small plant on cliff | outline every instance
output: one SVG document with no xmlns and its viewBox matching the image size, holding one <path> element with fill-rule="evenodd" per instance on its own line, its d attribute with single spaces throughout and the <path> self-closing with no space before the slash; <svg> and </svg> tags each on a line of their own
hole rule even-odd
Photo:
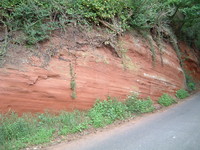
<svg viewBox="0 0 200 150">
<path fill-rule="evenodd" d="M 196 90 L 196 85 L 191 75 L 185 71 L 184 71 L 186 79 L 187 89 L 188 87 L 189 92 L 191 92 L 195 90 Z"/>
<path fill-rule="evenodd" d="M 184 90 L 185 89 L 181 89 L 176 92 L 176 97 L 180 99 L 183 99 L 189 96 L 189 95 L 188 91 Z"/>
<path fill-rule="evenodd" d="M 174 102 L 175 104 L 175 99 L 171 96 L 165 93 L 159 98 L 158 103 L 161 104 L 163 106 L 169 106 L 173 104 Z"/>
<path fill-rule="evenodd" d="M 76 87 L 75 74 L 72 64 L 70 64 L 70 77 L 71 75 L 70 87 L 72 91 L 72 93 L 71 97 L 74 99 L 76 99 L 77 95 L 76 94 Z"/>
<path fill-rule="evenodd" d="M 155 108 L 154 108 L 152 100 L 149 98 L 145 99 L 147 100 L 137 99 L 139 98 L 135 95 L 131 95 L 133 96 L 129 96 L 125 103 L 126 103 L 127 108 L 128 106 L 128 111 L 130 111 L 132 113 L 146 113 L 154 111 Z"/>
<path fill-rule="evenodd" d="M 156 51 L 153 43 L 154 41 L 150 33 L 148 32 L 150 31 L 142 30 L 140 31 L 142 35 L 146 40 L 149 44 L 150 48 L 149 48 L 151 52 L 152 58 L 152 65 L 155 66 L 156 62 Z"/>
<path fill-rule="evenodd" d="M 196 84 L 193 82 L 188 82 L 187 85 L 188 89 L 190 92 L 196 90 Z"/>
<path fill-rule="evenodd" d="M 97 101 L 93 108 L 89 111 L 88 116 L 90 117 L 92 125 L 97 128 L 105 126 L 105 125 L 113 123 L 114 121 L 120 119 L 124 119 L 129 116 L 130 116 L 130 114 L 127 110 L 127 109 L 126 105 L 121 102 L 120 102 L 115 99 L 108 98 L 108 100 L 104 100 L 104 101 L 97 100 Z"/>
</svg>

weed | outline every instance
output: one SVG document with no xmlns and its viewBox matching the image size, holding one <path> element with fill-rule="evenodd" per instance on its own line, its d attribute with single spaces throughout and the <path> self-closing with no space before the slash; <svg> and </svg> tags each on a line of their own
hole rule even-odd
<svg viewBox="0 0 200 150">
<path fill-rule="evenodd" d="M 192 81 L 188 82 L 187 81 L 187 86 L 189 91 L 193 91 L 196 90 L 196 84 Z"/>
<path fill-rule="evenodd" d="M 183 99 L 189 96 L 189 95 L 188 91 L 184 90 L 185 89 L 181 89 L 176 92 L 176 97 L 180 99 Z"/>
<path fill-rule="evenodd" d="M 4 150 L 8 150 L 19 149 L 24 148 L 30 145 L 40 144 L 48 142 L 52 139 L 55 132 L 59 134 L 60 135 L 65 135 L 71 133 L 81 132 L 83 130 L 88 128 L 89 123 L 89 119 L 86 115 L 86 113 L 78 111 L 75 111 L 70 113 L 66 112 L 61 112 L 60 114 L 56 115 L 51 114 L 47 112 L 43 114 L 39 114 L 34 116 L 33 118 L 33 115 L 24 115 L 20 117 L 15 113 L 11 113 L 4 115 L 0 115 L 0 149 Z"/>
<path fill-rule="evenodd" d="M 196 85 L 192 77 L 189 73 L 184 70 L 185 75 L 186 79 L 187 88 L 189 91 L 190 92 L 196 90 Z"/>
<path fill-rule="evenodd" d="M 76 88 L 76 84 L 75 80 L 71 80 L 70 84 L 71 90 L 75 90 Z"/>
<path fill-rule="evenodd" d="M 154 108 L 152 100 L 149 98 L 148 98 L 145 100 L 138 99 L 138 97 L 134 95 L 131 96 L 130 95 L 126 101 L 126 106 L 128 107 L 128 111 L 130 111 L 132 113 L 145 113 L 154 111 L 155 108 Z"/>
<path fill-rule="evenodd" d="M 115 99 L 108 98 L 108 100 L 100 101 L 99 99 L 96 103 L 93 108 L 89 111 L 88 116 L 90 117 L 92 125 L 97 128 L 105 126 L 105 125 L 113 123 L 116 120 L 121 119 L 125 119 L 127 117 L 131 115 L 129 114 L 131 113 L 127 112 L 127 108 L 126 105 L 121 102 L 120 102 Z"/>
<path fill-rule="evenodd" d="M 16 147 L 20 145 L 22 146 L 24 145 L 22 141 L 29 138 L 32 133 L 33 136 L 36 131 L 35 124 L 31 124 L 34 122 L 34 119 L 27 119 L 27 117 L 21 117 L 19 118 L 17 114 L 13 113 L 10 113 L 5 115 L 0 118 L 0 139 L 0 148 L 5 149 L 19 149 Z M 17 145 L 13 143 L 18 143 Z M 13 144 L 12 146 L 11 143 Z M 22 142 L 19 142 L 20 141 Z"/>
<path fill-rule="evenodd" d="M 137 68 L 137 66 L 133 63 L 131 58 L 126 54 L 122 55 L 122 63 L 124 70 L 136 70 Z"/>
<path fill-rule="evenodd" d="M 169 106 L 173 104 L 174 102 L 175 104 L 175 99 L 171 96 L 165 93 L 159 98 L 158 103 L 161 104 L 163 106 Z"/>
<path fill-rule="evenodd" d="M 153 42 L 154 42 L 152 37 L 149 32 L 150 31 L 142 30 L 140 31 L 143 36 L 148 42 L 150 46 L 150 49 L 152 57 L 152 65 L 155 66 L 156 58 L 156 52 Z"/>
<path fill-rule="evenodd" d="M 50 129 L 48 128 L 42 128 L 38 130 L 37 131 L 35 134 L 34 133 L 32 137 L 30 134 L 28 138 L 26 138 L 22 139 L 22 142 L 27 143 L 31 143 L 35 145 L 38 144 L 40 144 L 48 142 L 52 140 L 53 133 L 55 132 L 55 129 L 51 128 Z"/>
<path fill-rule="evenodd" d="M 72 64 L 70 64 L 70 77 L 71 75 L 70 87 L 72 91 L 72 93 L 71 97 L 74 99 L 76 99 L 77 95 L 76 94 L 76 84 L 75 77 L 76 79 L 75 74 Z"/>
<path fill-rule="evenodd" d="M 73 98 L 71 99 L 76 99 L 77 98 L 76 91 L 72 91 L 71 97 Z"/>
<path fill-rule="evenodd" d="M 139 100 L 138 99 L 138 96 L 135 94 L 131 94 L 133 95 L 128 96 L 127 101 L 126 99 L 125 103 L 127 107 L 127 110 L 131 112 L 131 113 L 135 112 L 133 111 L 135 106 L 133 105 L 135 105 L 135 101 Z"/>
<path fill-rule="evenodd" d="M 58 123 L 60 124 L 59 129 L 59 135 L 65 135 L 71 133 L 81 132 L 83 130 L 88 128 L 89 123 L 89 119 L 86 115 L 86 113 L 78 111 L 75 111 L 71 113 L 66 112 L 62 112 L 58 117 Z"/>
</svg>

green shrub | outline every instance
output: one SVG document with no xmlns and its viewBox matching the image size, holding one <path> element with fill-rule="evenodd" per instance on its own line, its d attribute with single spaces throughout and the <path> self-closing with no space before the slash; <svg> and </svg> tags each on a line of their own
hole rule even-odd
<svg viewBox="0 0 200 150">
<path fill-rule="evenodd" d="M 54 115 L 49 113 L 39 114 L 34 116 L 30 115 L 24 115 L 20 117 L 16 114 L 15 113 L 11 113 L 4 115 L 0 115 L 0 149 L 4 150 L 21 149 L 26 147 L 30 145 L 38 144 L 42 144 L 43 143 L 48 142 L 53 139 L 53 136 L 56 131 L 59 135 L 66 135 L 66 134 L 79 132 L 83 130 L 88 128 L 89 123 L 89 119 L 86 115 L 86 113 L 78 111 L 67 113 L 69 112 L 63 112 L 57 115 Z"/>
<path fill-rule="evenodd" d="M 175 104 L 175 99 L 171 96 L 165 93 L 159 98 L 158 103 L 161 104 L 163 106 L 169 106 L 173 104 L 174 102 Z"/>
<path fill-rule="evenodd" d="M 132 13 L 131 18 L 128 23 L 133 27 L 150 29 L 151 28 L 155 25 L 156 21 L 160 18 L 159 13 L 160 15 L 161 9 L 165 6 L 160 1 L 156 0 L 139 0 L 141 1 L 136 0 L 132 0 L 131 8 L 133 15 Z"/>
<path fill-rule="evenodd" d="M 94 0 L 96 1 L 90 0 L 77 0 L 76 7 L 77 5 L 76 9 L 78 8 L 79 11 L 82 12 L 83 17 L 90 20 L 91 21 L 97 23 L 99 23 L 99 20 L 105 20 L 109 22 L 112 22 L 115 17 L 118 19 L 120 24 L 126 23 L 127 18 L 128 20 L 129 8 L 130 0 L 106 0 L 108 1 L 102 0 Z"/>
<path fill-rule="evenodd" d="M 36 0 L 32 1 L 28 0 L 27 1 L 15 6 L 15 7 L 11 15 L 12 19 L 11 18 L 11 23 L 9 26 L 14 30 L 22 30 L 25 34 L 25 42 L 28 44 L 35 44 L 46 39 L 48 39 L 50 34 L 52 30 L 56 29 L 56 26 L 59 26 L 55 23 L 57 22 L 52 22 L 50 21 L 51 13 L 51 6 L 50 8 L 46 6 L 47 4 L 47 1 L 45 4 L 45 1 L 40 3 Z M 47 5 L 49 6 L 50 6 L 51 3 Z"/>
<path fill-rule="evenodd" d="M 90 117 L 92 125 L 95 127 L 101 127 L 106 125 L 109 124 L 113 123 L 114 121 L 119 119 L 123 119 L 129 116 L 130 115 L 127 111 L 127 109 L 126 105 L 121 102 L 120 102 L 115 99 L 110 99 L 102 101 L 98 100 L 92 109 L 89 111 L 88 116 Z"/>
<path fill-rule="evenodd" d="M 34 135 L 34 134 L 36 131 L 35 124 L 33 124 L 34 120 L 31 119 L 24 116 L 24 117 L 19 118 L 15 113 L 11 113 L 11 114 L 2 115 L 0 119 L 0 148 L 3 149 L 20 149 L 14 146 L 18 146 L 16 144 L 12 145 L 10 144 L 14 141 L 21 141 L 25 139 L 30 137 L 30 135 Z M 19 142 L 22 143 L 19 145 L 24 146 L 23 142 Z"/>
<path fill-rule="evenodd" d="M 196 90 L 196 84 L 193 82 L 188 82 L 187 85 L 189 91 L 193 91 Z"/>
<path fill-rule="evenodd" d="M 127 100 L 126 101 L 126 106 L 128 107 L 128 111 L 130 111 L 132 113 L 146 113 L 151 112 L 156 108 L 154 108 L 152 100 L 149 98 L 148 98 L 145 100 L 141 100 L 136 97 L 138 96 L 132 95 L 134 96 L 129 96 Z"/>
<path fill-rule="evenodd" d="M 190 76 L 188 72 L 184 71 L 185 73 L 186 80 L 187 88 L 190 92 L 196 90 L 196 85 L 191 75 Z"/>
<path fill-rule="evenodd" d="M 127 106 L 127 110 L 131 112 L 131 113 L 135 113 L 134 112 L 133 110 L 135 109 L 135 101 L 137 101 L 139 99 L 137 95 L 133 94 L 134 95 L 129 95 L 125 102 L 126 106 Z"/>
<path fill-rule="evenodd" d="M 200 10 L 200 3 L 196 0 L 191 0 L 189 5 L 180 9 L 181 13 L 184 14 L 184 24 L 185 25 L 181 26 L 181 35 L 180 35 L 182 39 L 186 41 L 189 45 L 194 46 L 198 49 L 200 50 L 200 14 L 198 13 L 193 13 Z"/>
<path fill-rule="evenodd" d="M 189 95 L 188 91 L 184 90 L 185 89 L 181 89 L 176 92 L 176 97 L 180 99 L 183 99 L 189 96 Z"/>
<path fill-rule="evenodd" d="M 24 39 L 23 37 L 23 41 L 27 44 L 35 44 L 46 39 L 48 39 L 52 31 L 56 29 L 61 27 L 61 17 L 62 19 L 62 23 L 65 15 L 68 8 L 67 1 L 65 0 L 45 0 L 41 1 L 35 0 L 16 0 L 12 2 L 9 1 L 11 0 L 3 0 L 3 3 L 0 3 L 0 7 L 4 8 L 1 13 L 0 16 L 0 23 L 3 23 L 2 22 L 8 27 L 9 31 L 22 31 L 25 35 Z M 67 20 L 66 16 L 64 20 Z"/>
</svg>

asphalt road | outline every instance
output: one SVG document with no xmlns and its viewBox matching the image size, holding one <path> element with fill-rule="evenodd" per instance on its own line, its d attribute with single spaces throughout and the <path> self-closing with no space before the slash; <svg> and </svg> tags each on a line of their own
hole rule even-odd
<svg viewBox="0 0 200 150">
<path fill-rule="evenodd" d="M 54 150 L 200 150 L 200 92 L 182 103 L 168 109 L 168 110 L 150 115 L 143 118 L 138 121 L 128 123 L 123 126 L 112 129 L 108 131 L 88 136 L 88 137 L 69 143 L 63 143 L 53 147 L 49 149 Z"/>
</svg>

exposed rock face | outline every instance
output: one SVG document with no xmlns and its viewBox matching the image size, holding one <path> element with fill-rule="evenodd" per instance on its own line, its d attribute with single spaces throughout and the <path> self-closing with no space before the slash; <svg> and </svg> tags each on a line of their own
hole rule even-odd
<svg viewBox="0 0 200 150">
<path fill-rule="evenodd" d="M 185 44 L 185 43 L 182 42 L 178 45 L 180 45 L 180 48 L 182 52 L 184 61 L 184 68 L 188 71 L 189 71 L 190 74 L 196 82 L 199 82 L 200 80 L 200 63 L 198 57 L 199 56 L 200 56 L 199 52 L 197 49 L 196 51 L 192 48 Z"/>
<path fill-rule="evenodd" d="M 127 34 L 122 37 L 120 43 L 122 48 L 121 52 L 122 58 L 119 58 L 113 55 L 109 49 L 105 48 L 95 48 L 87 46 L 82 46 L 80 51 L 76 51 L 70 52 L 64 47 L 60 50 L 59 54 L 50 59 L 49 65 L 45 69 L 31 65 L 25 65 L 21 68 L 22 72 L 8 65 L 0 69 L 0 111 L 5 112 L 11 109 L 19 113 L 26 112 L 42 112 L 47 109 L 55 112 L 60 110 L 87 109 L 93 105 L 97 98 L 106 98 L 107 96 L 116 97 L 123 99 L 132 92 L 137 92 L 142 97 L 150 96 L 154 100 L 155 100 L 164 93 L 174 94 L 176 90 L 185 87 L 185 83 L 183 72 L 179 64 L 179 61 L 172 47 L 166 44 L 162 53 L 163 62 L 161 61 L 160 52 L 156 49 L 156 58 L 155 65 L 153 66 L 151 50 L 150 52 L 147 42 L 138 37 L 131 36 L 130 34 Z M 70 73 L 70 63 L 73 69 L 76 85 L 76 99 L 71 98 L 72 91 L 70 87 L 72 76 Z"/>
</svg>

